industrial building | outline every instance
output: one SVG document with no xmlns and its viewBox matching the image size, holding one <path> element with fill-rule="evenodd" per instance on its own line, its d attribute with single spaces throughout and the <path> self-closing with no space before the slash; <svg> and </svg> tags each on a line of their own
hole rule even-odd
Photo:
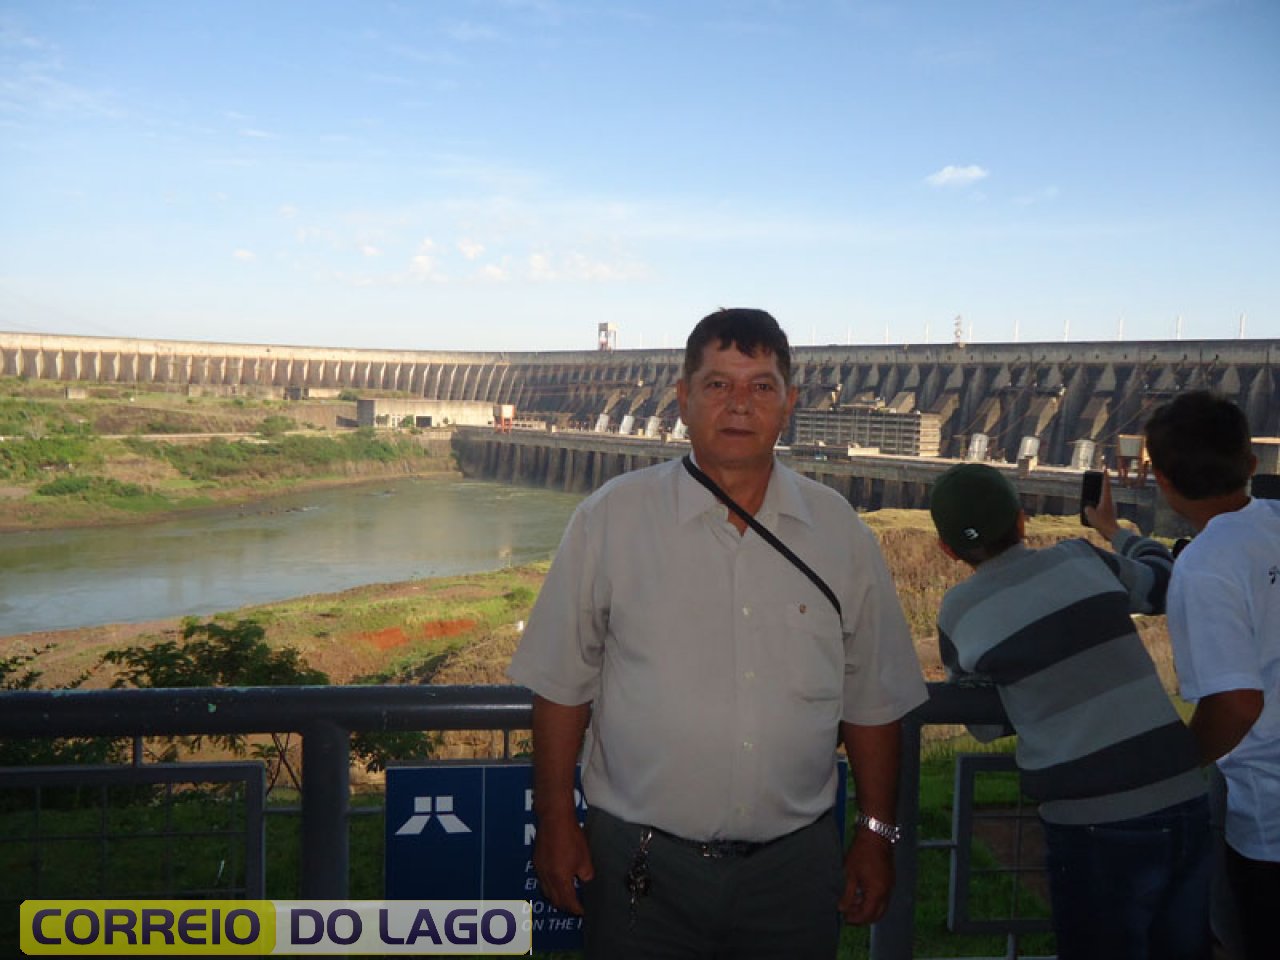
<svg viewBox="0 0 1280 960">
<path fill-rule="evenodd" d="M 849 405 L 823 409 L 796 409 L 794 413 L 793 446 L 824 445 L 838 447 L 856 447 L 891 455 L 936 457 L 940 455 L 941 428 L 939 415 L 916 411 L 902 412 L 885 406 Z"/>
</svg>

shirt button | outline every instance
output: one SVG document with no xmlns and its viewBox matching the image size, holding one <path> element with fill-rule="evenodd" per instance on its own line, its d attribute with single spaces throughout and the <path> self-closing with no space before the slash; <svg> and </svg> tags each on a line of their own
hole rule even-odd
<svg viewBox="0 0 1280 960">
<path fill-rule="evenodd" d="M 744 607 L 742 611 L 744 618 L 749 617 L 751 612 L 749 607 Z"/>
</svg>

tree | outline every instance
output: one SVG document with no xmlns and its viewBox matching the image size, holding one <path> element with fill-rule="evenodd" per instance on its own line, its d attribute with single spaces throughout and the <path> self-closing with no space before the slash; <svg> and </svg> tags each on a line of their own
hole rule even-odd
<svg viewBox="0 0 1280 960">
<path fill-rule="evenodd" d="M 202 623 L 191 617 L 184 621 L 181 641 L 168 640 L 145 646 L 133 646 L 105 653 L 102 661 L 121 668 L 112 687 L 134 686 L 143 688 L 249 686 L 328 685 L 328 675 L 309 666 L 294 647 L 273 649 L 266 643 L 264 627 L 253 619 L 240 619 L 229 625 L 213 621 Z M 352 739 L 353 754 L 361 760 L 369 771 L 383 769 L 390 758 L 422 759 L 430 755 L 436 741 L 426 733 L 413 731 L 392 733 L 359 732 Z M 274 786 L 283 771 L 297 788 L 302 786 L 300 778 L 289 761 L 289 737 L 271 733 L 271 743 L 249 747 L 243 734 L 210 735 L 209 742 L 241 755 L 247 753 L 267 763 L 269 785 Z M 203 737 L 164 738 L 166 746 L 159 759 L 175 760 L 181 747 L 196 751 L 203 745 Z"/>
</svg>

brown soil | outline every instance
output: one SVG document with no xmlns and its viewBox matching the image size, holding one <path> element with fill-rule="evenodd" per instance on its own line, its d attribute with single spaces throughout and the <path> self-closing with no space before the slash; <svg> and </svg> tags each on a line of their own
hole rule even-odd
<svg viewBox="0 0 1280 960">
<path fill-rule="evenodd" d="M 459 636 L 476 628 L 477 621 L 469 619 L 431 621 L 415 629 L 412 636 L 402 627 L 389 627 L 371 631 L 365 631 L 356 635 L 358 639 L 382 651 L 389 650 L 409 644 L 412 639 L 438 639 Z"/>
</svg>

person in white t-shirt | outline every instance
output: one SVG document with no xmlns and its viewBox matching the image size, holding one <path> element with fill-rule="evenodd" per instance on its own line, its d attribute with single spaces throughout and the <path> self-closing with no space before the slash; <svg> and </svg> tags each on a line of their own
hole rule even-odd
<svg viewBox="0 0 1280 960">
<path fill-rule="evenodd" d="M 1183 394 L 1156 410 L 1145 427 L 1147 447 L 1156 481 L 1169 506 L 1199 531 L 1175 563 L 1167 604 L 1168 624 L 1182 697 L 1196 704 L 1191 724 L 1204 763 L 1216 762 L 1227 786 L 1225 827 L 1226 875 L 1238 917 L 1243 949 L 1248 960 L 1280 958 L 1280 737 L 1280 501 L 1251 498 L 1248 485 L 1256 467 L 1246 414 L 1226 398 L 1204 391 Z"/>
</svg>

